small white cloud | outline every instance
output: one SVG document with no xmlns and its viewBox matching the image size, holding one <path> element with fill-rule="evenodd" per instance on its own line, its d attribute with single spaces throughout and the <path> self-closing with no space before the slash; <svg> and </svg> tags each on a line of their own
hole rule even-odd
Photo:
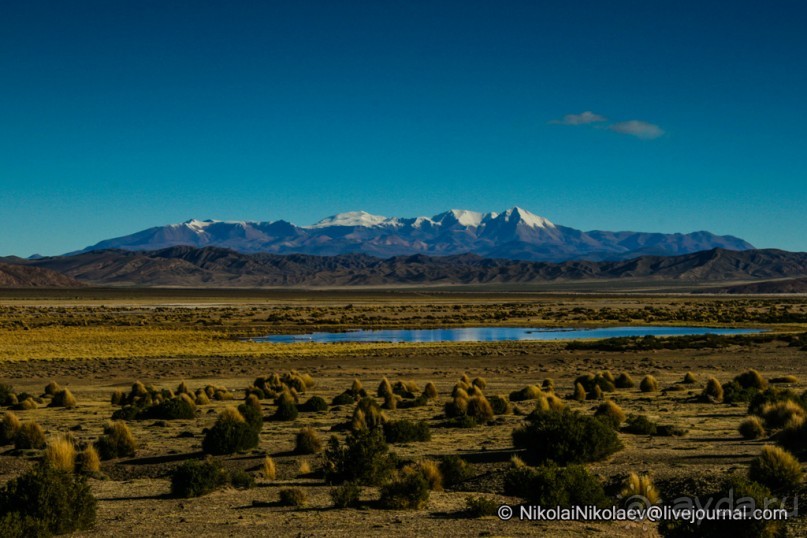
<svg viewBox="0 0 807 538">
<path fill-rule="evenodd" d="M 567 114 L 562 119 L 549 121 L 553 124 L 570 125 L 575 126 L 608 121 L 607 118 L 598 114 L 588 111 L 586 111 L 579 114 Z"/>
<path fill-rule="evenodd" d="M 647 140 L 655 139 L 664 135 L 665 131 L 658 126 L 654 124 L 638 120 L 631 120 L 613 124 L 607 127 L 609 130 Z"/>
</svg>

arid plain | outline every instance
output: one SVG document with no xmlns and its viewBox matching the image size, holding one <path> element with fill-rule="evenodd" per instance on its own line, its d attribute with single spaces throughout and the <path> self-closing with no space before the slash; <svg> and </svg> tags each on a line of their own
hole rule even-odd
<svg viewBox="0 0 807 538">
<path fill-rule="evenodd" d="M 712 401 L 702 395 L 710 375 L 724 385 L 753 367 L 770 387 L 802 393 L 807 387 L 807 299 L 803 297 L 736 297 L 641 293 L 570 293 L 430 290 L 368 291 L 131 290 L 72 289 L 0 291 L 0 382 L 33 399 L 37 408 L 12 410 L 21 421 L 41 424 L 47 440 L 67 434 L 79 448 L 95 443 L 121 403 L 112 404 L 113 392 L 129 393 L 137 380 L 151 392 L 174 396 L 183 382 L 191 395 L 208 389 L 207 398 L 196 399 L 193 419 L 138 418 L 125 421 L 137 442 L 136 455 L 105 460 L 88 481 L 98 503 L 97 524 L 80 536 L 294 536 L 335 536 L 376 533 L 391 536 L 529 536 L 654 536 L 660 532 L 657 522 L 527 522 L 470 513 L 468 497 L 516 506 L 526 499 L 508 494 L 505 477 L 524 450 L 514 447 L 513 432 L 547 395 L 560 405 L 592 416 L 605 399 L 615 402 L 627 416 L 615 427 L 622 449 L 585 466 L 616 505 L 630 472 L 650 476 L 663 501 L 675 492 L 704 491 L 732 473 L 747 476 L 749 464 L 778 434 L 772 427 L 753 440 L 742 437 L 737 428 L 748 414 L 748 400 Z M 429 425 L 430 440 L 388 444 L 402 468 L 409 462 L 442 461 L 445 456 L 460 456 L 466 463 L 463 478 L 434 489 L 418 510 L 381 508 L 379 486 L 362 486 L 357 507 L 335 508 L 323 473 L 324 453 L 299 454 L 294 439 L 303 427 L 311 426 L 326 449 L 332 435 L 343 441 L 355 420 L 356 400 L 333 406 L 333 400 L 360 383 L 368 395 L 384 406 L 378 390 L 383 378 L 402 388 L 383 412 L 386 421 L 422 421 Z M 623 341 L 579 346 L 565 341 L 416 344 L 273 344 L 252 342 L 248 338 L 271 334 L 382 328 L 476 327 L 489 325 L 543 327 L 651 325 L 695 325 L 765 329 L 763 335 L 728 337 Z M 212 457 L 228 470 L 244 470 L 255 479 L 252 488 L 226 486 L 199 497 L 179 498 L 171 494 L 171 472 L 186 461 L 203 459 L 202 441 L 222 410 L 241 403 L 260 377 L 268 381 L 272 374 L 307 375 L 314 381 L 294 391 L 301 408 L 295 419 L 279 421 L 274 397 L 259 399 L 263 420 L 257 447 Z M 510 411 L 470 425 L 445 415 L 465 374 L 465 391 L 508 400 Z M 0 448 L 0 480 L 6 482 L 37 463 L 43 452 L 9 445 Z M 587 374 L 618 378 L 624 372 L 634 385 L 574 399 L 575 381 Z M 53 407 L 44 388 L 52 381 L 73 393 L 76 407 Z M 626 431 L 631 416 L 644 415 L 667 434 L 639 434 Z M 307 500 L 300 506 L 289 506 L 278 497 L 284 489 L 300 489 Z M 793 536 L 807 534 L 807 524 L 799 517 L 785 525 Z M 303 404 L 316 395 L 328 402 L 325 410 L 309 411 Z M 510 397 L 529 386 L 542 387 L 540 398 Z M 650 375 L 657 381 L 657 390 L 641 390 L 640 381 Z M 267 455 L 277 464 L 274 478 L 263 474 Z M 418 398 L 429 382 L 437 389 L 436 398 Z M 688 371 L 695 379 L 683 382 Z"/>
</svg>

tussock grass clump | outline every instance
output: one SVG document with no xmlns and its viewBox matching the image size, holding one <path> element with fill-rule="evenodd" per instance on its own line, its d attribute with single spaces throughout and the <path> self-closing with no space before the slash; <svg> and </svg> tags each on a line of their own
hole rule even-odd
<svg viewBox="0 0 807 538">
<path fill-rule="evenodd" d="M 639 387 L 642 393 L 657 392 L 658 390 L 658 383 L 656 379 L 651 375 L 646 375 L 641 381 Z"/>
<path fill-rule="evenodd" d="M 10 411 L 6 411 L 0 419 L 0 446 L 7 445 L 13 443 L 21 425 L 20 421 L 16 414 Z"/>
<path fill-rule="evenodd" d="M 476 387 L 483 390 L 485 389 L 487 385 L 487 381 L 482 377 L 478 376 L 472 380 L 471 384 Z"/>
<path fill-rule="evenodd" d="M 100 472 L 101 468 L 101 459 L 94 445 L 91 444 L 86 446 L 84 450 L 77 454 L 76 461 L 76 472 L 83 474 L 95 474 Z"/>
<path fill-rule="evenodd" d="M 417 463 L 418 469 L 426 480 L 431 491 L 443 491 L 443 477 L 438 462 L 431 460 L 422 460 Z"/>
<path fill-rule="evenodd" d="M 449 487 L 454 486 L 468 480 L 474 476 L 471 466 L 463 459 L 459 456 L 455 455 L 448 455 L 441 458 L 438 467 L 443 479 L 443 485 Z"/>
<path fill-rule="evenodd" d="M 484 397 L 484 392 L 479 387 L 472 385 L 467 391 L 468 397 Z"/>
<path fill-rule="evenodd" d="M 559 397 L 553 394 L 547 394 L 546 399 L 550 411 L 561 411 L 566 408 L 564 401 Z"/>
<path fill-rule="evenodd" d="M 209 405 L 210 403 L 209 397 L 205 391 L 201 390 L 196 392 L 194 402 L 196 406 Z"/>
<path fill-rule="evenodd" d="M 706 402 L 721 402 L 724 396 L 723 387 L 717 379 L 711 376 L 709 376 L 705 387 L 700 397 L 700 400 Z"/>
<path fill-rule="evenodd" d="M 510 401 L 518 401 L 533 400 L 538 398 L 544 394 L 539 387 L 534 385 L 530 385 L 518 391 L 514 391 L 510 393 L 509 397 Z"/>
<path fill-rule="evenodd" d="M 341 485 L 334 488 L 330 491 L 330 495 L 335 508 L 359 507 L 360 503 L 361 487 L 353 482 L 346 482 Z"/>
<path fill-rule="evenodd" d="M 298 476 L 304 476 L 309 474 L 312 472 L 312 468 L 308 460 L 302 459 L 304 460 L 300 460 L 298 467 Z"/>
<path fill-rule="evenodd" d="M 693 372 L 688 371 L 684 376 L 683 381 L 682 379 L 682 384 L 693 384 L 697 383 L 697 378 Z"/>
<path fill-rule="evenodd" d="M 560 467 L 551 462 L 536 468 L 525 466 L 514 466 L 506 472 L 504 486 L 505 494 L 524 498 L 542 506 L 558 506 L 563 507 L 591 505 L 596 506 L 603 506 L 607 501 L 601 482 L 581 465 L 570 465 L 566 467 Z"/>
<path fill-rule="evenodd" d="M 507 398 L 502 395 L 494 395 L 490 397 L 489 396 L 488 401 L 493 411 L 494 415 L 504 415 L 512 413 L 512 407 L 510 403 Z"/>
<path fill-rule="evenodd" d="M 75 472 L 76 460 L 76 450 L 72 441 L 64 436 L 58 436 L 50 441 L 45 448 L 43 462 L 47 466 L 52 468 L 70 473 Z"/>
<path fill-rule="evenodd" d="M 37 409 L 38 405 L 35 399 L 30 396 L 24 398 L 20 398 L 17 404 L 13 406 L 13 409 L 18 410 L 30 410 Z"/>
<path fill-rule="evenodd" d="M 574 394 L 573 392 L 572 398 L 577 401 L 585 401 L 587 397 L 587 394 L 585 389 L 581 383 L 575 383 Z"/>
<path fill-rule="evenodd" d="M 632 388 L 636 385 L 633 380 L 629 374 L 625 372 L 621 372 L 614 382 L 616 388 L 621 389 L 627 389 Z"/>
<path fill-rule="evenodd" d="M 48 395 L 53 396 L 58 392 L 61 390 L 61 386 L 56 382 L 55 381 L 51 381 L 45 386 L 44 393 Z"/>
<path fill-rule="evenodd" d="M 104 427 L 104 434 L 96 441 L 95 446 L 102 460 L 106 460 L 123 457 L 132 457 L 135 455 L 137 444 L 130 430 L 124 421 L 110 421 Z"/>
<path fill-rule="evenodd" d="M 452 398 L 462 398 L 467 400 L 469 397 L 468 391 L 467 393 L 468 388 L 460 385 L 455 385 L 452 390 L 451 394 Z"/>
<path fill-rule="evenodd" d="M 761 414 L 765 422 L 766 428 L 780 428 L 784 427 L 796 417 L 803 419 L 805 418 L 805 409 L 794 401 L 790 400 L 786 400 L 762 405 Z"/>
<path fill-rule="evenodd" d="M 313 396 L 304 403 L 298 406 L 298 410 L 305 412 L 320 412 L 328 410 L 328 406 L 327 401 L 323 398 L 319 396 Z"/>
<path fill-rule="evenodd" d="M 570 463 L 582 463 L 600 460 L 621 449 L 622 445 L 613 429 L 601 420 L 575 412 L 566 410 L 561 412 L 534 412 L 528 418 L 528 424 L 513 431 L 513 439 L 515 447 L 525 449 L 528 460 L 539 463 L 544 463 L 550 460 L 562 465 Z"/>
<path fill-rule="evenodd" d="M 428 382 L 424 387 L 423 394 L 428 400 L 433 400 L 438 398 L 438 392 L 434 383 Z"/>
<path fill-rule="evenodd" d="M 660 494 L 654 485 L 651 479 L 648 475 L 640 475 L 634 472 L 630 472 L 621 492 L 621 497 L 630 503 L 632 497 L 640 496 L 645 502 L 654 505 L 660 504 L 661 499 Z"/>
<path fill-rule="evenodd" d="M 466 412 L 466 415 L 472 418 L 476 423 L 481 424 L 485 423 L 492 419 L 494 415 L 493 410 L 487 399 L 483 396 L 473 396 L 468 400 L 468 404 Z"/>
<path fill-rule="evenodd" d="M 595 416 L 616 429 L 625 421 L 626 415 L 620 406 L 611 400 L 607 400 L 598 406 L 595 412 Z"/>
<path fill-rule="evenodd" d="M 467 395 L 466 397 L 455 397 L 444 405 L 444 412 L 447 418 L 461 417 L 467 415 L 468 401 Z"/>
<path fill-rule="evenodd" d="M 542 381 L 541 389 L 544 391 L 550 392 L 554 392 L 555 385 L 554 384 L 554 380 L 551 378 L 547 378 Z"/>
<path fill-rule="evenodd" d="M 276 465 L 274 461 L 271 457 L 267 455 L 264 459 L 262 466 L 262 473 L 264 477 L 268 480 L 275 480 L 277 472 L 276 471 Z"/>
<path fill-rule="evenodd" d="M 415 381 L 411 380 L 401 381 L 396 382 L 393 386 L 393 393 L 404 398 L 415 398 L 421 391 L 421 390 Z"/>
<path fill-rule="evenodd" d="M 409 509 L 418 510 L 424 508 L 429 498 L 430 491 L 428 482 L 417 466 L 409 465 L 393 475 L 392 479 L 381 487 L 380 505 L 385 508 L 392 509 Z"/>
<path fill-rule="evenodd" d="M 176 497 L 186 498 L 202 496 L 224 486 L 228 483 L 228 475 L 219 462 L 210 459 L 200 461 L 194 460 L 185 462 L 174 470 L 171 476 L 171 494 Z"/>
<path fill-rule="evenodd" d="M 740 423 L 738 430 L 744 439 L 757 439 L 765 436 L 766 432 L 761 420 L 756 416 L 749 416 Z"/>
<path fill-rule="evenodd" d="M 75 408 L 77 404 L 76 399 L 70 390 L 66 388 L 57 390 L 50 402 L 49 407 L 54 407 Z"/>
<path fill-rule="evenodd" d="M 289 392 L 284 392 L 277 398 L 277 409 L 273 417 L 274 420 L 283 421 L 292 421 L 296 419 L 298 415 L 297 405 L 293 394 Z"/>
<path fill-rule="evenodd" d="M 335 406 L 348 405 L 352 404 L 357 400 L 358 396 L 354 395 L 350 391 L 346 391 L 334 397 L 331 404 Z"/>
<path fill-rule="evenodd" d="M 239 410 L 228 406 L 219 415 L 213 427 L 208 430 L 202 443 L 202 447 L 205 453 L 216 455 L 229 454 L 250 449 L 258 445 L 260 428 L 255 428 L 253 424 L 250 424 Z M 245 412 L 249 408 L 242 406 Z"/>
<path fill-rule="evenodd" d="M 0 383 L 0 405 L 4 406 L 7 405 L 12 405 L 18 402 L 12 400 L 12 396 L 16 397 L 13 386 L 9 384 L 5 383 Z"/>
<path fill-rule="evenodd" d="M 394 410 L 398 408 L 398 404 L 401 400 L 401 396 L 397 394 L 389 394 L 384 396 L 384 402 L 381 407 L 387 410 Z"/>
<path fill-rule="evenodd" d="M 84 477 L 77 476 L 70 473 L 46 466 L 38 466 L 6 484 L 0 491 L 0 530 L 5 537 L 38 537 L 67 534 L 92 528 L 95 523 L 97 503 Z"/>
<path fill-rule="evenodd" d="M 383 428 L 386 442 L 393 443 L 426 442 L 431 440 L 431 434 L 428 422 L 422 421 L 398 420 L 400 421 L 390 421 L 383 424 Z"/>
<path fill-rule="evenodd" d="M 358 402 L 354 411 L 351 423 L 351 429 L 354 431 L 380 428 L 386 421 L 386 416 L 383 412 L 378 404 L 373 398 L 367 397 Z"/>
<path fill-rule="evenodd" d="M 295 435 L 295 447 L 294 452 L 297 454 L 316 454 L 322 450 L 322 443 L 317 432 L 311 426 L 305 426 Z"/>
<path fill-rule="evenodd" d="M 767 380 L 755 369 L 749 369 L 749 370 L 735 377 L 734 380 L 738 382 L 742 387 L 747 389 L 750 388 L 760 390 L 764 390 L 767 388 L 768 384 Z"/>
<path fill-rule="evenodd" d="M 110 400 L 112 405 L 123 405 L 125 402 L 126 396 L 121 390 L 117 390 L 112 393 Z"/>
<path fill-rule="evenodd" d="M 577 377 L 574 382 L 575 384 L 579 383 L 583 386 L 587 393 L 591 393 L 595 391 L 595 387 L 599 387 L 601 392 L 612 392 L 616 389 L 613 377 L 610 372 L 604 373 L 582 375 Z"/>
<path fill-rule="evenodd" d="M 377 390 L 377 395 L 379 398 L 383 398 L 387 395 L 392 395 L 393 391 L 392 386 L 389 380 L 385 376 L 380 383 Z"/>
<path fill-rule="evenodd" d="M 177 395 L 178 394 L 192 394 L 192 392 L 185 381 L 183 381 L 185 380 L 181 381 L 176 390 Z"/>
<path fill-rule="evenodd" d="M 304 491 L 300 488 L 284 488 L 279 491 L 279 504 L 283 506 L 298 507 L 302 507 L 306 505 L 307 501 L 307 497 Z"/>
<path fill-rule="evenodd" d="M 350 392 L 354 394 L 358 394 L 363 388 L 363 386 L 361 382 L 358 378 L 354 378 L 354 379 L 351 385 Z"/>
<path fill-rule="evenodd" d="M 775 384 L 794 384 L 799 382 L 799 380 L 796 376 L 792 375 L 785 375 L 785 376 L 773 378 L 769 380 L 770 383 Z"/>
<path fill-rule="evenodd" d="M 802 480 L 802 470 L 799 461 L 789 452 L 779 447 L 772 445 L 765 445 L 759 456 L 752 461 L 749 468 L 749 478 L 769 488 L 774 492 L 793 491 L 798 488 Z"/>
<path fill-rule="evenodd" d="M 364 485 L 378 485 L 384 482 L 395 467 L 396 459 L 388 453 L 388 447 L 380 428 L 356 430 L 348 436 L 343 445 L 334 435 L 330 439 L 323 458 L 323 471 L 326 482 L 332 484 L 339 484 L 349 481 Z"/>
<path fill-rule="evenodd" d="M 20 424 L 14 439 L 15 449 L 41 449 L 45 447 L 46 443 L 44 432 L 40 426 L 34 422 L 25 422 Z"/>
</svg>

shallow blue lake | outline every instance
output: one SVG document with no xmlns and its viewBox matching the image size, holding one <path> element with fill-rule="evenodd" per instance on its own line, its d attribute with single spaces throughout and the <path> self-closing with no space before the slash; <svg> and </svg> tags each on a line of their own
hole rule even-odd
<svg viewBox="0 0 807 538">
<path fill-rule="evenodd" d="M 304 334 L 270 335 L 252 340 L 260 342 L 281 343 L 313 342 L 318 343 L 347 342 L 479 342 L 506 341 L 551 340 L 600 339 L 619 337 L 634 337 L 651 335 L 660 337 L 710 334 L 723 335 L 745 334 L 759 332 L 755 329 L 712 328 L 702 327 L 672 327 L 630 326 L 587 329 L 550 328 L 490 327 L 464 328 L 372 330 L 362 330 L 343 332 L 319 332 Z"/>
</svg>

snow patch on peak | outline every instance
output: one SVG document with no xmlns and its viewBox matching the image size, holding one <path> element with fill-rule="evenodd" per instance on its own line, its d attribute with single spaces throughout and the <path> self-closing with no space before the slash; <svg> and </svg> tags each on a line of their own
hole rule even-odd
<svg viewBox="0 0 807 538">
<path fill-rule="evenodd" d="M 534 214 L 524 209 L 517 206 L 515 206 L 501 214 L 501 216 L 505 222 L 510 222 L 511 219 L 521 222 L 530 227 L 535 228 L 555 228 L 555 226 L 552 222 L 545 218 Z"/>
<path fill-rule="evenodd" d="M 399 221 L 396 219 L 392 219 L 382 216 L 374 215 L 364 211 L 355 211 L 353 212 L 340 213 L 326 218 L 308 227 L 313 229 L 334 226 L 363 227 L 373 227 L 385 224 L 390 224 L 395 225 Z"/>
</svg>

